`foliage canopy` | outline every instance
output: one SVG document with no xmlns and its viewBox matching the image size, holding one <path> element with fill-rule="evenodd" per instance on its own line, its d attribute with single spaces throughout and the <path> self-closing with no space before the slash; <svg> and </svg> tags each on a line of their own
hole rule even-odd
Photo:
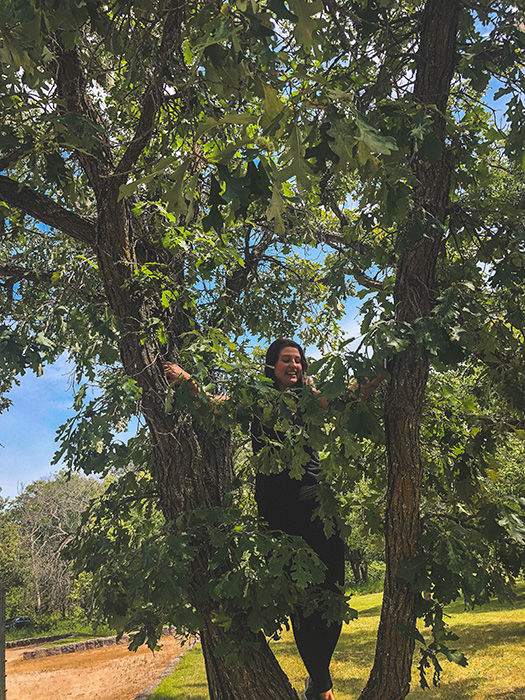
<svg viewBox="0 0 525 700">
<path fill-rule="evenodd" d="M 379 697 L 380 685 L 401 678 L 396 697 L 407 694 L 417 611 L 441 630 L 441 604 L 462 592 L 471 603 L 503 590 L 523 562 L 523 493 L 507 495 L 486 486 L 497 471 L 496 453 L 507 439 L 522 440 L 525 399 L 523 367 L 524 142 L 524 16 L 511 1 L 410 0 L 207 2 L 65 0 L 8 0 L 0 10 L 0 97 L 5 116 L 0 129 L 0 195 L 3 224 L 0 261 L 3 319 L 0 329 L 1 390 L 5 391 L 26 370 L 37 372 L 65 351 L 76 365 L 78 415 L 63 428 L 60 453 L 70 465 L 101 474 L 113 467 L 147 473 L 164 519 L 182 539 L 166 534 L 165 547 L 178 546 L 191 531 L 196 511 L 211 523 L 233 488 L 232 447 L 236 424 L 246 429 L 253 411 L 265 405 L 272 420 L 288 421 L 291 408 L 249 367 L 253 342 L 293 334 L 324 352 L 313 370 L 333 409 L 321 417 L 307 388 L 299 398 L 313 440 L 325 444 L 325 477 L 340 486 L 340 501 L 327 495 L 319 507 L 328 520 L 360 477 L 358 439 L 383 439 L 373 407 L 352 404 L 344 394 L 349 375 L 364 378 L 382 358 L 390 357 L 390 381 L 385 393 L 386 470 L 377 469 L 378 491 L 384 490 L 387 573 L 384 608 L 399 611 L 382 619 L 376 662 L 363 698 Z M 232 633 L 247 611 L 223 612 L 237 582 L 230 587 L 190 603 L 200 614 L 206 650 L 227 643 L 216 627 Z M 231 410 L 194 401 L 185 387 L 169 393 L 162 376 L 160 359 L 181 361 L 203 388 L 227 387 Z M 361 300 L 363 346 L 371 348 L 373 360 L 366 361 L 340 340 L 344 300 L 357 293 Z M 203 590 L 228 571 L 210 571 L 203 559 L 213 557 L 214 529 L 210 527 L 189 574 L 192 590 Z M 144 638 L 155 633 L 141 592 L 123 625 L 144 621 Z M 209 678 L 216 697 L 238 697 L 218 666 Z M 136 437 L 122 445 L 118 436 L 133 414 L 144 416 Z M 484 99 L 493 86 L 506 104 L 501 124 Z M 248 529 L 230 520 L 234 537 L 256 551 Z M 276 696 L 294 697 L 272 665 Z M 108 563 L 112 607 L 121 584 L 110 576 Z M 419 606 L 423 588 L 435 596 L 430 606 Z M 379 653 L 394 634 L 397 654 Z M 263 676 L 258 659 L 243 672 Z M 443 580 L 437 565 L 449 567 L 456 575 Z M 97 398 L 89 399 L 88 383 L 99 386 Z"/>
</svg>

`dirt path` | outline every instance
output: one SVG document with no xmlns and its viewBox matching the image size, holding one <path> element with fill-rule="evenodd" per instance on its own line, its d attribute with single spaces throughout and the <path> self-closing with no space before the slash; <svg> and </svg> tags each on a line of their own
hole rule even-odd
<svg viewBox="0 0 525 700">
<path fill-rule="evenodd" d="M 180 642 L 172 637 L 163 637 L 162 642 L 162 649 L 154 654 L 149 649 L 142 647 L 136 652 L 129 652 L 126 646 L 115 646 L 57 656 L 53 656 L 25 661 L 21 654 L 29 648 L 6 651 L 7 696 L 10 700 L 132 700 L 160 675 L 163 671 L 181 652 Z"/>
</svg>

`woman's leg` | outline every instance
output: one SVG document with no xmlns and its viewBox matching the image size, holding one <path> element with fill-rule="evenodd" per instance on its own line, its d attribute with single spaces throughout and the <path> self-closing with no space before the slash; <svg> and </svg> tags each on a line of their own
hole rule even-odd
<svg viewBox="0 0 525 700">
<path fill-rule="evenodd" d="M 304 616 L 300 613 L 295 614 L 292 621 L 294 636 L 297 648 L 317 693 L 325 692 L 332 688 L 332 682 L 329 669 L 331 659 L 341 632 L 342 624 L 334 622 L 330 624 L 323 620 L 320 613 L 316 611 L 309 616 Z"/>
<path fill-rule="evenodd" d="M 315 500 L 297 502 L 293 508 L 280 509 L 276 508 L 259 514 L 267 520 L 271 530 L 280 530 L 290 535 L 301 536 L 316 553 L 326 566 L 325 579 L 319 588 L 339 593 L 344 583 L 344 543 L 338 533 L 327 539 L 325 535 L 322 522 L 316 517 L 312 522 L 312 514 L 317 505 Z M 307 616 L 299 609 L 292 619 L 292 624 L 297 648 L 314 686 L 316 695 L 329 691 L 332 685 L 329 669 L 331 659 L 341 632 L 342 624 L 338 622 L 329 622 L 323 618 L 321 609 Z"/>
<path fill-rule="evenodd" d="M 329 668 L 330 662 L 341 632 L 342 624 L 338 622 L 329 622 L 323 618 L 322 610 L 316 610 L 308 616 L 299 610 L 292 618 L 292 623 L 296 645 L 317 694 L 328 691 L 332 686 Z M 328 539 L 324 534 L 322 523 L 317 519 L 304 525 L 306 530 L 301 534 L 309 546 L 316 552 L 327 568 L 325 575 L 325 580 L 321 585 L 321 589 L 339 592 L 339 586 L 344 586 L 344 544 L 339 535 L 335 534 Z"/>
</svg>

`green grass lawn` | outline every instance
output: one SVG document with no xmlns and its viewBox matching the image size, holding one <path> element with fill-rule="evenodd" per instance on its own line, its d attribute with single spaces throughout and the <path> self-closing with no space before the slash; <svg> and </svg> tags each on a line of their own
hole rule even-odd
<svg viewBox="0 0 525 700">
<path fill-rule="evenodd" d="M 11 630 L 6 633 L 6 641 L 16 641 L 28 638 L 38 638 L 48 636 L 62 635 L 72 635 L 67 641 L 82 641 L 98 637 L 103 637 L 114 636 L 118 633 L 105 625 L 99 625 L 94 627 L 88 624 L 75 622 L 74 620 L 60 620 L 59 622 L 51 621 L 41 628 L 30 627 L 16 630 Z M 62 642 L 58 641 L 52 644 L 59 644 Z"/>
<path fill-rule="evenodd" d="M 72 633 L 64 638 L 47 643 L 42 646 L 45 648 L 56 646 L 60 646 L 65 644 L 69 644 L 86 641 L 92 639 L 97 638 L 98 635 L 91 634 L 87 633 Z M 114 635 L 108 635 L 111 636 L 116 636 Z"/>
<path fill-rule="evenodd" d="M 511 700 L 525 700 L 525 582 L 518 587 L 518 599 L 513 606 L 496 602 L 474 611 L 464 611 L 460 602 L 448 607 L 450 628 L 460 636 L 455 646 L 467 655 L 470 664 L 465 668 L 443 661 L 444 671 L 440 687 L 424 691 L 419 686 L 419 676 L 416 666 L 419 655 L 416 651 L 411 693 L 407 696 L 411 700 Z M 378 626 L 381 601 L 381 594 L 353 596 L 352 604 L 359 612 L 359 619 L 344 627 L 331 667 L 337 700 L 352 700 L 357 698 L 367 679 L 374 657 L 376 631 Z M 171 677 L 163 681 L 153 696 L 157 700 L 209 700 L 202 651 L 198 647 L 185 656 Z M 276 655 L 296 689 L 302 691 L 306 674 L 296 650 L 291 633 L 287 633 L 279 642 L 271 643 Z"/>
</svg>

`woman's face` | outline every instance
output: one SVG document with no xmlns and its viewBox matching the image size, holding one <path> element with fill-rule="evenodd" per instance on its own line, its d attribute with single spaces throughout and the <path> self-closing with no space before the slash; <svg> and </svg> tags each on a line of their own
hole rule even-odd
<svg viewBox="0 0 525 700">
<path fill-rule="evenodd" d="M 279 390 L 283 391 L 296 385 L 301 376 L 302 370 L 301 355 L 298 349 L 294 347 L 283 347 L 280 352 L 275 367 L 274 372 Z"/>
</svg>

